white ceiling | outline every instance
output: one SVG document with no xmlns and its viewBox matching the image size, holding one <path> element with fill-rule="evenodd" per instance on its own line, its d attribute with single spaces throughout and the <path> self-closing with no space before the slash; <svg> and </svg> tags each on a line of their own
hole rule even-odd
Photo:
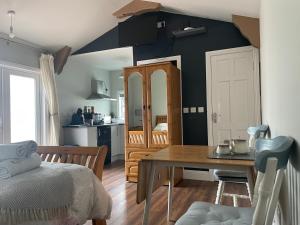
<svg viewBox="0 0 300 225">
<path fill-rule="evenodd" d="M 44 47 L 45 49 L 56 50 L 66 45 L 72 46 L 73 51 L 82 47 L 117 25 L 118 20 L 112 16 L 112 13 L 132 0 L 0 0 L 0 32 L 8 33 L 9 29 L 9 18 L 6 13 L 10 9 L 16 10 L 16 14 L 14 22 L 15 32 L 17 37 Z M 166 10 L 184 14 L 227 21 L 231 21 L 231 15 L 236 14 L 254 17 L 259 17 L 259 10 L 260 0 L 151 0 L 162 3 Z"/>
<path fill-rule="evenodd" d="M 114 49 L 95 52 L 76 55 L 71 56 L 72 62 L 83 64 L 89 67 L 94 67 L 110 71 L 121 70 L 125 67 L 132 66 L 133 66 L 133 52 L 132 47 L 127 47 L 125 48 L 120 48 Z"/>
</svg>

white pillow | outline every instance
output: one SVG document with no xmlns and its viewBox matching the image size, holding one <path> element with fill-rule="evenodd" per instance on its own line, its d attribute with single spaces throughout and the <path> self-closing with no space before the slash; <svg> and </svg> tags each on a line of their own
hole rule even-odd
<svg viewBox="0 0 300 225">
<path fill-rule="evenodd" d="M 168 131 L 168 124 L 166 123 L 159 123 L 159 125 L 158 123 L 154 129 L 154 131 Z"/>
</svg>

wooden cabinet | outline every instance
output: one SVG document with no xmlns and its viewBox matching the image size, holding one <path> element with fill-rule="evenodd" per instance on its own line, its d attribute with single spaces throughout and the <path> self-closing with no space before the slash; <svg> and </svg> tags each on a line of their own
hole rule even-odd
<svg viewBox="0 0 300 225">
<path fill-rule="evenodd" d="M 124 68 L 125 95 L 125 146 L 126 176 L 128 181 L 136 182 L 138 173 L 138 161 L 144 156 L 148 154 L 159 150 L 169 145 L 175 145 L 182 144 L 182 129 L 181 106 L 181 79 L 179 69 L 170 62 L 160 63 Z M 177 177 L 182 177 L 182 170 L 177 170 Z"/>
</svg>

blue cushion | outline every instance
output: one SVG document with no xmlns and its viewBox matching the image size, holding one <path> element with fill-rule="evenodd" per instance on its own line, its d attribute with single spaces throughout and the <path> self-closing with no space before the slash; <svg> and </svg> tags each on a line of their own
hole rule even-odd
<svg viewBox="0 0 300 225">
<path fill-rule="evenodd" d="M 203 202 L 194 202 L 187 211 L 174 225 L 252 225 L 252 219 L 254 211 L 254 208 L 244 208 L 234 207 L 219 205 Z"/>
</svg>

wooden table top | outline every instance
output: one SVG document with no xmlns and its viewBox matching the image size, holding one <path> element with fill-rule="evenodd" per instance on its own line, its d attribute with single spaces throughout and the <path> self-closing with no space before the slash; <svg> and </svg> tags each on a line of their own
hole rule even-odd
<svg viewBox="0 0 300 225">
<path fill-rule="evenodd" d="M 174 146 L 169 146 L 162 150 L 151 154 L 142 158 L 142 160 L 151 161 L 165 161 L 170 162 L 189 163 L 213 165 L 219 164 L 217 165 L 243 166 L 250 167 L 254 166 L 254 160 L 238 160 L 218 159 L 214 159 L 208 158 L 208 153 L 214 151 L 215 147 L 207 146 L 185 145 L 172 145 Z"/>
</svg>

